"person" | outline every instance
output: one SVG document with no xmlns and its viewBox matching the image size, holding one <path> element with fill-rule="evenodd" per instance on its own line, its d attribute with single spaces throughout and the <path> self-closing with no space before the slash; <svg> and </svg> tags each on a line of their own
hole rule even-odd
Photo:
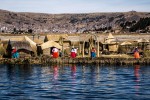
<svg viewBox="0 0 150 100">
<path fill-rule="evenodd" d="M 71 50 L 71 58 L 75 58 L 76 56 L 76 49 L 73 47 Z"/>
<path fill-rule="evenodd" d="M 96 56 L 96 50 L 93 46 L 91 52 L 91 58 L 95 58 Z"/>
<path fill-rule="evenodd" d="M 59 55 L 58 50 L 58 49 L 54 47 L 52 50 L 52 54 L 53 58 L 58 58 Z"/>
<path fill-rule="evenodd" d="M 12 58 L 19 58 L 19 54 L 14 46 L 12 49 Z"/>
<path fill-rule="evenodd" d="M 77 56 L 77 52 L 78 48 L 74 48 L 75 50 L 75 58 Z"/>
<path fill-rule="evenodd" d="M 134 50 L 134 58 L 136 59 L 140 58 L 140 56 L 139 51 L 137 46 Z"/>
</svg>

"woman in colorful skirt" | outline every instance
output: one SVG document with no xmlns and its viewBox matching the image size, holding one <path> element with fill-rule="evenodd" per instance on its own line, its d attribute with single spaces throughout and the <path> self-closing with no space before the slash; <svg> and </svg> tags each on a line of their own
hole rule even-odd
<svg viewBox="0 0 150 100">
<path fill-rule="evenodd" d="M 76 52 L 75 48 L 72 48 L 71 51 L 71 58 L 75 58 L 76 56 Z"/>
<path fill-rule="evenodd" d="M 53 48 L 52 51 L 53 58 L 58 58 L 59 56 L 58 49 L 57 48 Z"/>
<path fill-rule="evenodd" d="M 140 58 L 140 56 L 138 48 L 136 47 L 134 51 L 134 58 L 136 59 Z"/>
</svg>

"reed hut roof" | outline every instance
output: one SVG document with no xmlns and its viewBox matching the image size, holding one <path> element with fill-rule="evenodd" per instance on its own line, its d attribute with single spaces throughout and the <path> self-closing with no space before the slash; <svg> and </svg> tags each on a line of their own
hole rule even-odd
<svg viewBox="0 0 150 100">
<path fill-rule="evenodd" d="M 59 41 L 60 37 L 65 38 L 69 37 L 68 36 L 67 34 L 56 34 L 58 35 L 54 34 L 52 35 L 47 35 L 46 37 L 48 41 Z"/>
<path fill-rule="evenodd" d="M 89 41 L 90 38 L 88 38 L 85 36 L 69 36 L 65 38 L 66 41 L 77 42 L 85 41 Z"/>
<path fill-rule="evenodd" d="M 132 43 L 128 41 L 124 41 L 126 42 L 123 42 L 119 45 L 131 45 Z"/>
<path fill-rule="evenodd" d="M 109 34 L 107 38 L 108 39 L 115 39 L 113 35 L 110 33 Z"/>
<path fill-rule="evenodd" d="M 70 41 L 73 42 L 79 42 L 80 40 L 80 36 L 69 36 L 65 39 Z"/>
<path fill-rule="evenodd" d="M 34 51 L 34 53 L 36 53 L 36 50 L 37 50 L 36 43 L 30 39 L 29 37 L 26 36 L 24 36 L 20 38 L 14 37 L 14 38 L 11 38 L 9 40 L 13 46 L 14 45 L 14 46 L 19 46 L 20 45 L 21 46 L 22 45 L 23 48 L 23 45 L 24 45 L 24 47 L 28 47 L 23 49 L 27 49 L 31 51 Z M 30 47 L 29 46 L 27 46 L 27 43 L 29 43 Z M 15 47 L 19 49 L 19 47 Z M 12 44 L 15 43 L 15 44 Z M 26 42 L 28 42 L 26 43 Z M 8 43 L 8 42 L 7 42 Z M 20 43 L 19 42 L 20 42 Z M 20 47 L 21 48 L 21 47 Z M 31 47 L 31 48 L 30 48 Z"/>
<path fill-rule="evenodd" d="M 140 43 L 148 43 L 150 41 L 142 38 L 140 39 L 138 39 L 137 42 Z"/>
<path fill-rule="evenodd" d="M 20 49 L 25 49 L 31 51 L 32 51 L 32 47 L 31 47 L 29 42 L 25 41 L 11 41 L 11 46 L 16 48 L 17 50 Z"/>
<path fill-rule="evenodd" d="M 38 39 L 34 39 L 34 41 L 36 44 L 40 44 L 44 43 L 42 40 Z"/>
<path fill-rule="evenodd" d="M 110 32 L 108 36 L 105 40 L 105 44 L 106 43 L 110 44 L 111 42 L 116 41 L 116 40 L 112 34 Z"/>
<path fill-rule="evenodd" d="M 62 49 L 62 45 L 61 47 L 57 42 L 52 41 L 48 41 L 42 44 L 41 45 L 42 50 L 45 49 L 52 47 L 55 47 L 59 49 Z"/>
<path fill-rule="evenodd" d="M 13 41 L 24 41 L 26 39 L 23 37 L 21 38 L 11 38 L 8 40 Z"/>
</svg>

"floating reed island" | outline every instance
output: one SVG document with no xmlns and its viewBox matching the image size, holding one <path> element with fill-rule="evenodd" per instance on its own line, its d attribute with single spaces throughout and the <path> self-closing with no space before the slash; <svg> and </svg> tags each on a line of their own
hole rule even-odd
<svg viewBox="0 0 150 100">
<path fill-rule="evenodd" d="M 8 59 L 4 58 L 0 59 L 0 64 L 34 64 L 49 65 L 53 65 L 58 64 L 56 65 L 65 64 L 91 64 L 108 65 L 132 65 L 136 64 L 149 65 L 150 63 L 150 58 L 141 58 L 137 59 L 133 58 L 119 58 L 113 57 L 115 58 L 105 57 L 101 57 L 91 58 L 87 57 L 81 58 L 83 57 L 75 58 L 65 57 L 57 58 L 53 58 L 49 56 L 41 56 L 43 57 L 38 57 L 26 58 L 10 59 Z"/>
<path fill-rule="evenodd" d="M 112 33 L 106 34 L 87 33 L 85 34 L 49 34 L 44 36 L 39 34 L 40 35 L 36 35 L 24 36 L 26 35 L 20 36 L 0 36 L 0 63 L 3 64 L 56 64 L 105 64 L 112 65 L 110 64 L 119 65 L 137 64 L 149 64 L 150 62 L 150 39 L 149 41 L 150 36 L 149 34 L 143 35 L 138 34 L 138 35 L 134 34 L 120 35 L 114 34 L 114 37 Z M 56 48 L 60 50 L 63 56 L 64 57 L 53 58 L 51 57 L 53 48 Z M 138 47 L 139 51 L 140 52 L 142 56 L 138 59 L 134 59 L 132 52 L 135 47 Z M 77 48 L 77 57 L 72 59 L 70 56 L 72 47 Z M 19 58 L 16 59 L 12 58 L 12 49 L 15 47 L 19 54 Z M 90 58 L 91 54 L 91 49 L 94 47 L 96 50 L 96 57 L 92 59 Z"/>
</svg>

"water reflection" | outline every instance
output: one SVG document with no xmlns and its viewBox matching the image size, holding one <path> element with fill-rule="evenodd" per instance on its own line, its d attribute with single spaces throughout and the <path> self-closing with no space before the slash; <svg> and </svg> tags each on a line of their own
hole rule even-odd
<svg viewBox="0 0 150 100">
<path fill-rule="evenodd" d="M 136 95 L 139 95 L 140 83 L 139 85 L 140 80 L 140 76 L 139 72 L 140 68 L 140 65 L 135 65 L 134 70 L 135 81 L 136 83 L 135 82 L 135 87 Z"/>
<path fill-rule="evenodd" d="M 31 99 L 35 100 L 39 99 L 41 100 L 46 99 L 53 99 L 66 100 L 70 99 L 72 100 L 76 100 L 81 98 L 85 100 L 93 100 L 93 99 L 97 100 L 114 99 L 112 100 L 121 99 L 150 99 L 149 94 L 150 96 L 150 91 L 149 93 L 150 87 L 150 72 L 149 74 L 150 67 L 140 67 L 140 65 L 136 65 L 128 67 L 126 66 L 109 66 L 83 65 L 85 66 L 79 65 L 70 65 L 60 66 L 56 65 L 52 66 L 46 66 L 34 65 L 30 66 L 22 65 L 1 65 L 0 68 L 0 81 L 0 92 L 1 90 L 0 97 L 2 99 L 6 99 L 6 98 L 11 100 L 16 99 L 20 100 L 21 99 Z"/>
<path fill-rule="evenodd" d="M 140 80 L 139 81 L 140 74 L 139 76 L 140 65 L 135 65 L 134 70 L 135 79 L 137 79 L 134 81 L 139 82 Z"/>
<path fill-rule="evenodd" d="M 7 76 L 9 80 L 14 80 L 15 78 L 15 80 L 19 78 L 21 78 L 18 80 L 21 80 L 28 79 L 30 76 L 32 72 L 32 70 L 31 66 L 27 65 L 8 65 L 7 68 Z"/>
<path fill-rule="evenodd" d="M 57 80 L 58 78 L 58 74 L 59 76 L 58 71 L 59 73 L 58 66 L 56 65 L 54 66 L 53 67 L 53 76 L 54 80 Z"/>
<path fill-rule="evenodd" d="M 76 65 L 72 65 L 71 68 L 71 75 L 73 79 L 75 78 L 76 74 Z"/>
</svg>

